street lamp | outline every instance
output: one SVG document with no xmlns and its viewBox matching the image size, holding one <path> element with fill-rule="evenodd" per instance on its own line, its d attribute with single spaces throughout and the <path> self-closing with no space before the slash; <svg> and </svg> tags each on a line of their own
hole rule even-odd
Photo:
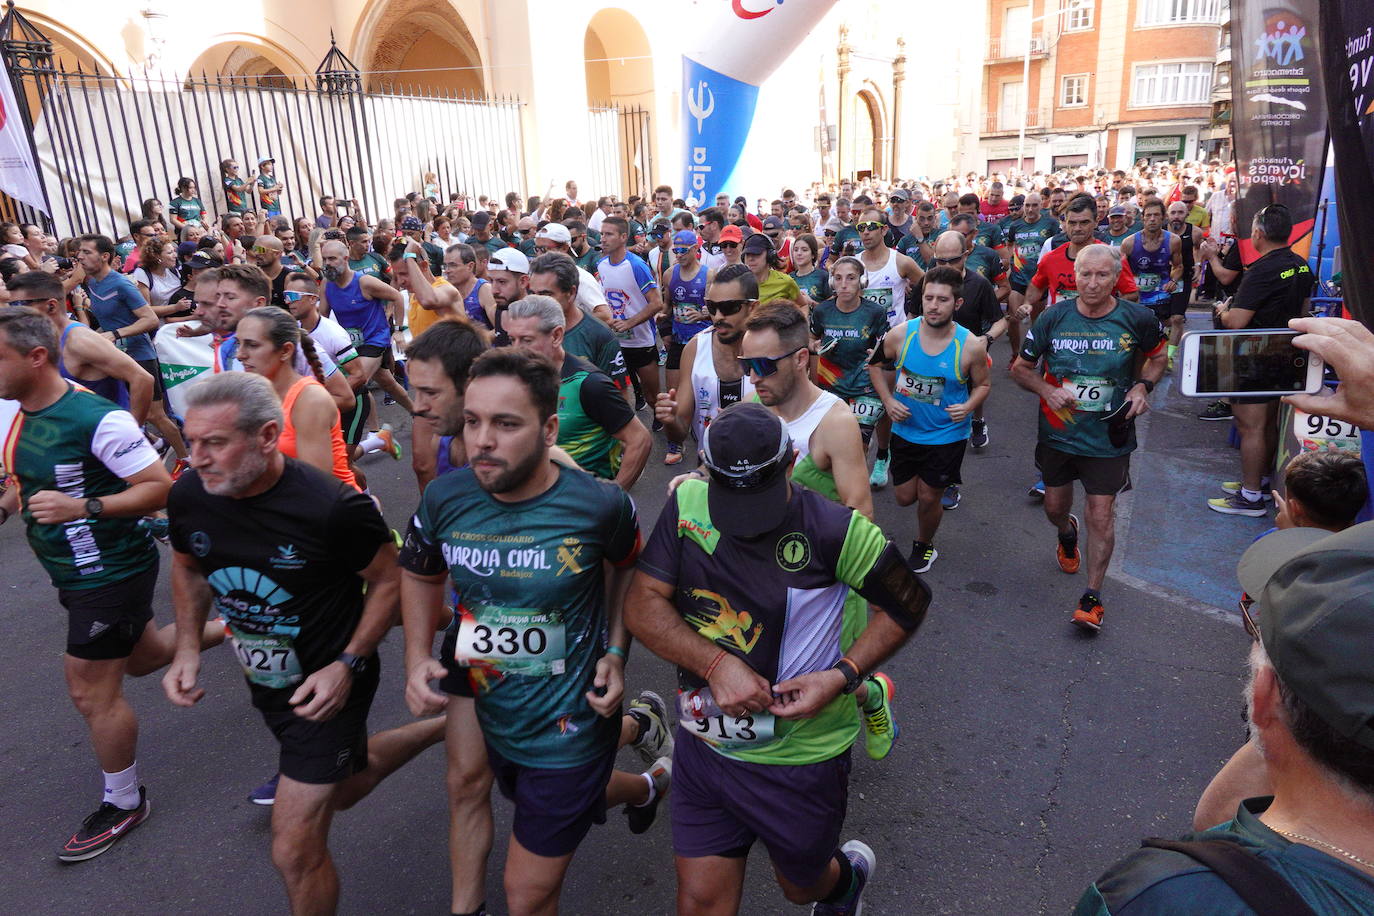
<svg viewBox="0 0 1374 916">
<path fill-rule="evenodd" d="M 1026 49 L 1023 59 L 1023 78 L 1022 82 L 1023 100 L 1023 109 L 1019 131 L 1018 142 L 1017 170 L 1023 173 L 1025 137 L 1029 113 L 1029 71 L 1031 56 L 1034 49 L 1034 36 L 1033 25 L 1043 20 L 1079 10 L 1090 4 L 1093 0 L 1068 0 L 1067 4 L 1059 0 L 1045 0 L 1056 4 L 1060 7 L 1054 13 L 1045 13 L 1028 21 Z"/>
</svg>

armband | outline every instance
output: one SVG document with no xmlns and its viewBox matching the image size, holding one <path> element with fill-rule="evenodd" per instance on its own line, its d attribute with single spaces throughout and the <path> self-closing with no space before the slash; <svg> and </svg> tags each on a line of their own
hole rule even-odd
<svg viewBox="0 0 1374 916">
<path fill-rule="evenodd" d="M 448 570 L 442 554 L 436 545 L 431 542 L 412 516 L 402 543 L 398 558 L 398 566 L 416 575 L 425 576 L 441 575 Z"/>
<path fill-rule="evenodd" d="M 908 634 L 914 632 L 924 620 L 932 597 L 930 589 L 923 580 L 913 573 L 897 548 L 890 541 L 868 574 L 863 587 L 857 590 L 860 595 L 897 623 Z"/>
</svg>

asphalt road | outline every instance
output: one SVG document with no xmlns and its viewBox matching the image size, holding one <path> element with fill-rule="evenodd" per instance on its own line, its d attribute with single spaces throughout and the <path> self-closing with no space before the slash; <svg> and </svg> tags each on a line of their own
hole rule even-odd
<svg viewBox="0 0 1374 916">
<path fill-rule="evenodd" d="M 1133 465 L 1135 489 L 1121 500 L 1117 555 L 1105 591 L 1107 615 L 1102 634 L 1089 638 L 1068 623 L 1083 580 L 1057 571 L 1052 530 L 1024 491 L 1033 478 L 1034 403 L 1005 374 L 1002 345 L 989 408 L 992 444 L 966 458 L 963 506 L 946 517 L 938 539 L 940 557 L 928 578 L 936 598 L 926 625 L 887 669 L 896 681 L 901 740 L 887 760 L 874 763 L 856 748 L 846 835 L 863 838 L 878 854 L 877 872 L 865 896 L 867 914 L 1065 913 L 1096 874 L 1147 836 L 1185 832 L 1198 794 L 1226 756 L 1243 740 L 1240 697 L 1247 641 L 1232 612 L 1235 559 L 1265 521 L 1218 516 L 1202 504 L 1220 479 L 1235 477 L 1239 457 L 1226 446 L 1226 425 L 1193 420 L 1199 406 L 1160 386 Z M 268 856 L 269 813 L 244 799 L 274 769 L 275 745 L 254 711 L 229 649 L 212 650 L 206 658 L 207 697 L 191 711 L 171 707 L 156 676 L 125 683 L 140 720 L 140 769 L 155 813 L 106 856 L 70 867 L 57 863 L 54 852 L 99 800 L 100 776 L 62 682 L 63 611 L 15 523 L 0 528 L 0 618 L 8 661 L 0 671 L 5 779 L 0 857 L 10 877 L 0 911 L 57 914 L 88 910 L 150 914 L 285 912 L 285 895 Z M 341 876 L 344 913 L 447 913 L 446 810 L 441 749 L 431 749 L 335 821 L 331 844 Z M 674 878 L 666 809 L 650 834 L 632 838 L 617 812 L 582 845 L 562 896 L 568 914 L 667 914 L 673 910 Z M 374 455 L 365 467 L 392 525 L 402 529 L 417 496 L 408 465 Z M 383 683 L 372 712 L 374 730 L 410 721 L 402 699 L 401 640 L 397 632 L 382 646 Z M 762 849 L 754 850 L 743 913 L 804 913 L 781 899 Z M 659 443 L 635 495 L 645 530 L 657 516 L 668 476 Z M 669 695 L 674 682 L 669 666 L 639 650 L 628 671 L 627 694 L 648 686 Z M 906 550 L 914 533 L 914 510 L 897 508 L 888 489 L 877 494 L 878 521 Z M 497 796 L 498 842 L 488 876 L 492 912 L 505 912 L 500 877 L 511 808 Z M 166 575 L 158 597 L 158 622 L 171 620 Z M 408 430 L 405 416 L 389 408 L 398 430 Z"/>
</svg>

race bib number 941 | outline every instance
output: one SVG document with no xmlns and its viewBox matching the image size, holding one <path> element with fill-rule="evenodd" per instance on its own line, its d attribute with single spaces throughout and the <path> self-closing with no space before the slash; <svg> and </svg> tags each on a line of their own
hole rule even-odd
<svg viewBox="0 0 1374 916">
<path fill-rule="evenodd" d="M 912 400 L 936 406 L 940 404 L 944 394 L 945 379 L 936 377 L 912 374 L 902 370 L 897 380 L 897 392 Z"/>
<path fill-rule="evenodd" d="M 474 662 L 486 663 L 505 673 L 539 676 L 562 675 L 566 667 L 566 629 L 556 612 L 533 609 L 482 607 L 461 616 L 454 655 L 456 663 L 469 666 Z"/>
</svg>

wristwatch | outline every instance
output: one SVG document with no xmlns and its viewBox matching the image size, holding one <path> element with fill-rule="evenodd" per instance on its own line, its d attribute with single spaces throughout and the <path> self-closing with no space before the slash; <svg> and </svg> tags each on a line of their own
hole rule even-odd
<svg viewBox="0 0 1374 916">
<path fill-rule="evenodd" d="M 104 510 L 103 502 L 98 498 L 93 497 L 86 500 L 84 506 L 87 518 L 92 519 L 98 519 L 102 514 Z"/>
<path fill-rule="evenodd" d="M 354 677 L 360 676 L 367 671 L 370 665 L 370 658 L 366 656 L 355 655 L 347 652 L 343 652 L 335 660 L 341 662 L 346 666 Z"/>
<path fill-rule="evenodd" d="M 831 667 L 840 672 L 845 678 L 845 685 L 842 692 L 846 695 L 852 695 L 861 685 L 864 679 L 859 671 L 858 666 L 851 660 L 846 657 L 843 657 Z"/>
<path fill-rule="evenodd" d="M 1155 383 L 1144 378 L 1138 378 L 1134 380 L 1134 384 L 1138 384 L 1143 385 L 1146 389 L 1147 395 L 1152 393 L 1155 387 Z"/>
</svg>

